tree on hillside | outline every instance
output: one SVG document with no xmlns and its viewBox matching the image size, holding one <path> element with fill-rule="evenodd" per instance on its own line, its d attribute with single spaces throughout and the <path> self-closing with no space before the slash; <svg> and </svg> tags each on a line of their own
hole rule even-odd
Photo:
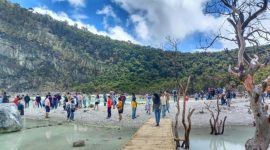
<svg viewBox="0 0 270 150">
<path fill-rule="evenodd" d="M 270 32 L 266 29 L 263 23 L 268 6 L 268 0 L 212 0 L 206 4 L 205 11 L 214 15 L 214 16 L 227 17 L 227 20 L 232 27 L 234 37 L 230 38 L 228 35 L 226 36 L 221 33 L 215 36 L 214 40 L 210 44 L 208 47 L 212 45 L 218 39 L 228 40 L 238 45 L 237 63 L 235 67 L 229 66 L 228 72 L 241 81 L 248 93 L 250 100 L 250 104 L 253 114 L 256 126 L 256 130 L 254 136 L 246 142 L 245 147 L 249 150 L 265 150 L 269 147 L 270 139 L 270 118 L 267 112 L 268 106 L 261 103 L 259 99 L 261 94 L 263 93 L 268 85 L 270 85 L 270 76 L 269 76 L 259 84 L 255 84 L 253 77 L 256 72 L 261 68 L 267 65 L 269 61 L 269 55 L 270 54 L 266 53 L 267 56 L 263 56 L 261 52 L 266 50 L 259 50 L 260 41 L 263 40 L 269 41 L 270 36 Z M 246 48 L 248 44 L 253 46 L 253 55 L 249 55 Z M 259 59 L 260 57 L 264 59 L 264 62 Z"/>
</svg>

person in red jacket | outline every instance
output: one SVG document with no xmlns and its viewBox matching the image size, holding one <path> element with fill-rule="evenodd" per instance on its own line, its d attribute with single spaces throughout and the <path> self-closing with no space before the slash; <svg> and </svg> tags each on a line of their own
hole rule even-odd
<svg viewBox="0 0 270 150">
<path fill-rule="evenodd" d="M 110 96 L 108 96 L 107 103 L 107 110 L 108 114 L 107 119 L 111 118 L 111 110 L 112 104 L 112 100 Z"/>
<path fill-rule="evenodd" d="M 18 106 L 19 104 L 20 99 L 19 96 L 16 96 L 13 102 Z"/>
</svg>

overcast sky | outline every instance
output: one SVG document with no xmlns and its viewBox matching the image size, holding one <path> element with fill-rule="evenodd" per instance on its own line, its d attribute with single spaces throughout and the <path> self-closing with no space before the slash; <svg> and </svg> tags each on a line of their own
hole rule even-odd
<svg viewBox="0 0 270 150">
<path fill-rule="evenodd" d="M 205 38 L 216 33 L 220 30 L 231 30 L 230 25 L 226 22 L 226 18 L 217 18 L 203 13 L 203 9 L 204 5 L 207 0 L 11 0 L 12 2 L 17 3 L 26 8 L 33 8 L 37 12 L 43 14 L 48 14 L 55 19 L 62 21 L 67 21 L 71 25 L 77 23 L 79 27 L 87 27 L 89 31 L 96 34 L 108 36 L 114 39 L 127 41 L 128 40 L 141 45 L 149 45 L 155 47 L 164 47 L 165 39 L 166 36 L 171 36 L 177 38 L 181 41 L 178 48 L 182 51 L 189 52 L 198 50 Z M 234 48 L 236 45 L 227 41 L 218 41 L 209 51 L 221 50 L 225 48 Z M 270 22 L 266 22 L 270 27 Z"/>
</svg>

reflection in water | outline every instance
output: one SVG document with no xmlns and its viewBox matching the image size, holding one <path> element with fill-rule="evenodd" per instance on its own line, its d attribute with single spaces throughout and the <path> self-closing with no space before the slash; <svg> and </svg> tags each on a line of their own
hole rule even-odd
<svg viewBox="0 0 270 150">
<path fill-rule="evenodd" d="M 230 126 L 226 127 L 225 131 L 223 135 L 213 135 L 209 134 L 209 129 L 207 128 L 197 129 L 195 128 L 191 130 L 190 137 L 190 150 L 241 150 L 245 149 L 244 145 L 245 145 L 246 140 L 254 134 L 254 130 L 256 130 L 252 127 L 242 126 L 237 126 L 229 127 Z"/>
<path fill-rule="evenodd" d="M 24 130 L 20 132 L 22 133 L 19 134 L 19 136 L 17 136 L 17 140 L 15 137 L 14 140 L 15 141 L 11 146 L 11 150 L 17 150 L 18 148 L 16 147 L 18 147 L 20 142 L 22 141 L 23 135 L 25 131 Z"/>
<path fill-rule="evenodd" d="M 65 135 L 65 138 L 68 144 L 72 144 L 73 140 L 73 139 L 74 138 L 69 135 Z"/>
<path fill-rule="evenodd" d="M 45 132 L 45 136 L 48 140 L 49 139 L 51 138 L 51 134 L 52 134 L 50 130 L 49 129 L 51 128 L 47 128 Z"/>
<path fill-rule="evenodd" d="M 210 143 L 210 148 L 211 150 L 215 150 L 219 149 L 226 150 L 225 144 L 224 140 L 222 140 L 215 138 L 211 138 Z"/>
</svg>

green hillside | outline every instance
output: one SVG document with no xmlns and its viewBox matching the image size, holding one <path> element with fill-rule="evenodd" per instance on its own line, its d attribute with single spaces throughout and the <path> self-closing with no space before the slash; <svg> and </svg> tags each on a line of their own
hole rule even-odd
<svg viewBox="0 0 270 150">
<path fill-rule="evenodd" d="M 133 44 L 126 42 L 114 40 L 107 37 L 96 35 L 82 29 L 79 29 L 75 26 L 70 26 L 66 23 L 53 20 L 50 16 L 37 14 L 16 4 L 12 4 L 4 0 L 0 0 L 0 86 L 3 90 L 14 91 L 18 92 L 27 90 L 34 91 L 58 91 L 77 90 L 91 92 L 103 92 L 112 90 L 118 91 L 142 93 L 164 89 L 170 90 L 175 87 L 175 69 L 173 63 L 173 58 L 177 57 L 177 76 L 182 80 L 189 75 L 192 75 L 192 83 L 190 91 L 197 91 L 212 87 L 224 86 L 230 82 L 234 82 L 228 75 L 227 70 L 228 66 L 232 60 L 225 52 L 203 53 L 177 53 Z M 235 53 L 235 51 L 230 51 L 230 53 Z"/>
</svg>

